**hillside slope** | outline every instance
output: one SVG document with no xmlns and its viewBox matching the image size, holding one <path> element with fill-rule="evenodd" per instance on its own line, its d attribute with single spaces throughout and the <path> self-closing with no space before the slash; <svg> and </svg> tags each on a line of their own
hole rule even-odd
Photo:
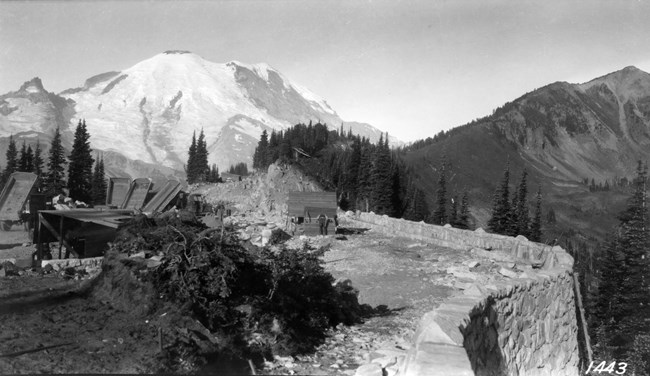
<svg viewBox="0 0 650 376">
<path fill-rule="evenodd" d="M 632 178 L 637 160 L 648 160 L 650 156 L 650 75 L 634 67 L 627 68 L 579 85 L 558 82 L 528 93 L 496 110 L 492 115 L 453 130 L 421 148 L 407 152 L 405 157 L 416 169 L 422 189 L 430 194 L 427 199 L 434 207 L 438 164 L 444 153 L 452 165 L 451 190 L 460 193 L 467 188 L 472 199 L 472 213 L 479 226 L 485 227 L 487 221 L 494 191 L 508 160 L 512 171 L 511 186 L 517 184 L 521 173 L 525 168 L 529 173 L 529 200 L 540 185 L 543 190 L 546 209 L 553 208 L 558 214 L 558 221 L 568 227 L 596 236 L 611 230 L 613 216 L 619 209 L 625 196 L 623 192 L 604 192 L 590 193 L 583 179 L 593 179 L 597 184 L 612 183 L 623 177 Z"/>
</svg>

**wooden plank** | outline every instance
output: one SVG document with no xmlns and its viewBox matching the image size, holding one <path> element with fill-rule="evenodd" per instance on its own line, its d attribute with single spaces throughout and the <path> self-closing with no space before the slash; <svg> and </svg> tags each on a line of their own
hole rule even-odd
<svg viewBox="0 0 650 376">
<path fill-rule="evenodd" d="M 151 187 L 151 179 L 145 178 L 138 178 L 133 181 L 130 188 L 128 193 L 124 201 L 121 206 L 121 209 L 141 209 L 144 205 L 147 195 Z"/>
<path fill-rule="evenodd" d="M 69 249 L 73 249 L 72 248 L 68 242 L 63 238 L 63 234 L 59 234 L 53 226 L 41 215 L 39 219 L 43 225 L 44 226 L 50 231 L 50 233 L 56 237 L 58 241 L 62 242 L 65 247 Z"/>
<path fill-rule="evenodd" d="M 106 199 L 106 205 L 121 205 L 124 201 L 129 190 L 131 183 L 131 178 L 114 178 L 109 179 L 108 193 Z"/>
<path fill-rule="evenodd" d="M 20 212 L 23 208 L 35 183 L 38 178 L 36 174 L 24 172 L 15 172 L 10 175 L 7 182 L 0 193 L 0 220 L 11 220 L 16 221 L 20 219 Z"/>
<path fill-rule="evenodd" d="M 143 209 L 143 212 L 149 213 L 153 212 L 162 211 L 172 200 L 180 192 L 181 188 L 181 183 L 177 181 L 173 180 L 168 180 L 166 183 L 150 201 L 146 205 Z"/>
</svg>

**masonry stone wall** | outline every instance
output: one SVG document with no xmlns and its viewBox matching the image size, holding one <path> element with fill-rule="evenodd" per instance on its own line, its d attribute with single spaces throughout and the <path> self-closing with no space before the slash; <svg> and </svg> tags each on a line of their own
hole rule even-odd
<svg viewBox="0 0 650 376">
<path fill-rule="evenodd" d="M 573 260 L 561 247 L 554 247 L 532 242 L 521 236 L 516 238 L 486 233 L 482 230 L 471 231 L 414 222 L 366 213 L 358 213 L 349 219 L 362 226 L 371 227 L 386 233 L 471 252 L 477 258 L 505 261 L 513 261 L 526 266 L 524 271 L 503 271 L 507 278 L 496 278 L 488 284 L 477 283 L 452 297 L 422 317 L 412 341 L 412 347 L 398 369 L 401 375 L 578 375 L 578 330 L 575 309 L 572 272 Z"/>
<path fill-rule="evenodd" d="M 510 286 L 491 294 L 471 311 L 469 316 L 470 322 L 460 328 L 464 337 L 463 344 L 476 375 L 578 375 L 578 355 L 577 332 L 573 291 L 573 281 L 569 273 L 559 272 Z"/>
</svg>

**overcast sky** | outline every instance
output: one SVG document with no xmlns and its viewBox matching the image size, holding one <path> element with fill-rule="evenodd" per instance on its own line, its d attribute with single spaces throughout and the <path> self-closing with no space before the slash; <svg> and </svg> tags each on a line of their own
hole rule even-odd
<svg viewBox="0 0 650 376">
<path fill-rule="evenodd" d="M 47 90 L 55 92 L 82 85 L 85 79 L 99 73 L 122 70 L 165 50 L 174 49 L 190 50 L 209 60 L 221 63 L 233 60 L 249 63 L 266 62 L 295 82 L 304 86 L 326 99 L 344 120 L 367 122 L 406 141 L 427 137 L 491 113 L 493 109 L 529 91 L 555 81 L 583 82 L 632 64 L 650 73 L 650 1 L 621 1 L 461 1 L 353 1 L 284 1 L 252 1 L 0 1 L 0 93 L 16 90 L 25 81 L 40 76 Z"/>
</svg>

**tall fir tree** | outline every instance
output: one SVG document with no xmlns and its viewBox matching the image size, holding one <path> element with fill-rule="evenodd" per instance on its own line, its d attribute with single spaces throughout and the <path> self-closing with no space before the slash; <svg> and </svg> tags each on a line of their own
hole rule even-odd
<svg viewBox="0 0 650 376">
<path fill-rule="evenodd" d="M 469 199 L 468 192 L 464 191 L 461 201 L 460 209 L 459 213 L 456 227 L 462 229 L 469 229 Z"/>
<path fill-rule="evenodd" d="M 188 152 L 188 160 L 185 168 L 187 181 L 189 184 L 193 184 L 197 179 L 196 175 L 197 147 L 196 136 L 196 132 L 193 132 L 192 140 Z"/>
<path fill-rule="evenodd" d="M 453 226 L 453 227 L 458 228 L 459 213 L 458 208 L 458 198 L 459 197 L 455 196 L 451 198 L 451 206 L 450 210 L 448 223 Z"/>
<path fill-rule="evenodd" d="M 29 172 L 31 171 L 27 169 L 27 146 L 25 141 L 23 141 L 22 147 L 21 147 L 18 165 L 18 171 L 25 172 Z"/>
<path fill-rule="evenodd" d="M 392 198 L 392 188 L 391 159 L 389 147 L 383 141 L 383 133 L 375 149 L 374 161 L 371 173 L 371 184 L 370 199 L 373 211 L 377 214 L 382 214 L 391 215 L 393 211 Z"/>
<path fill-rule="evenodd" d="M 613 348 L 613 356 L 618 360 L 626 359 L 632 353 L 634 337 L 639 334 L 650 335 L 650 327 L 646 321 L 650 314 L 650 297 L 648 293 L 650 286 L 650 267 L 649 260 L 650 237 L 648 231 L 647 184 L 647 168 L 639 160 L 637 168 L 637 176 L 634 182 L 635 190 L 628 202 L 627 208 L 618 216 L 620 223 L 607 245 L 600 269 L 601 276 L 596 307 L 596 315 L 605 331 L 607 344 Z"/>
<path fill-rule="evenodd" d="M 542 198 L 541 187 L 539 187 L 536 196 L 535 210 L 533 218 L 531 222 L 529 234 L 529 240 L 536 242 L 541 242 L 542 236 Z"/>
<path fill-rule="evenodd" d="M 88 203 L 92 202 L 91 191 L 92 186 L 93 168 L 94 160 L 91 154 L 90 141 L 89 143 L 90 136 L 87 130 L 85 120 L 80 120 L 75 131 L 71 153 L 69 157 L 68 176 L 68 185 L 70 197 L 74 199 Z"/>
<path fill-rule="evenodd" d="M 200 182 L 206 181 L 208 175 L 210 171 L 210 167 L 208 163 L 208 158 L 207 143 L 203 129 L 202 128 L 196 143 L 196 180 Z"/>
<path fill-rule="evenodd" d="M 519 201 L 518 191 L 515 189 L 512 195 L 512 200 L 510 206 L 510 210 L 508 220 L 509 225 L 504 234 L 510 236 L 518 236 L 518 230 L 517 226 L 518 222 L 518 214 L 517 209 Z"/>
<path fill-rule="evenodd" d="M 25 171 L 28 172 L 32 172 L 34 169 L 34 153 L 32 149 L 31 145 L 28 145 L 25 158 Z"/>
<path fill-rule="evenodd" d="M 488 228 L 491 232 L 499 234 L 506 234 L 511 226 L 511 216 L 509 192 L 509 178 L 510 176 L 509 163 L 508 159 L 501 183 L 496 189 L 493 200 L 492 215 L 488 222 Z"/>
<path fill-rule="evenodd" d="M 92 204 L 95 205 L 101 205 L 106 202 L 107 190 L 107 182 L 105 176 L 105 171 L 103 158 L 101 158 L 98 156 L 95 163 L 92 180 L 92 190 L 91 188 Z"/>
<path fill-rule="evenodd" d="M 447 192 L 446 181 L 447 170 L 448 168 L 446 155 L 443 155 L 440 164 L 439 170 L 440 172 L 438 180 L 438 184 L 436 200 L 437 205 L 435 210 L 433 214 L 432 223 L 439 225 L 443 225 L 447 223 L 447 214 L 446 210 L 447 200 L 446 196 Z"/>
<path fill-rule="evenodd" d="M 63 147 L 61 141 L 60 129 L 57 127 L 51 143 L 47 165 L 48 169 L 46 176 L 45 190 L 55 194 L 62 193 L 62 190 L 66 185 L 64 178 L 65 164 L 67 163 L 65 159 Z"/>
<path fill-rule="evenodd" d="M 253 160 L 253 168 L 257 169 L 261 171 L 264 170 L 265 172 L 269 165 L 267 164 L 268 146 L 269 146 L 268 139 L 268 134 L 266 130 L 263 130 L 262 135 L 261 133 L 260 139 L 254 153 Z"/>
<path fill-rule="evenodd" d="M 362 143 L 361 151 L 357 193 L 357 200 L 359 201 L 356 208 L 366 211 L 370 211 L 370 200 L 371 178 L 372 180 L 371 172 L 373 168 L 373 161 L 372 156 L 374 147 L 368 142 L 366 141 Z"/>
<path fill-rule="evenodd" d="M 528 193 L 527 188 L 527 176 L 528 174 L 526 170 L 523 170 L 522 177 L 518 189 L 517 195 L 518 199 L 516 209 L 516 231 L 518 235 L 522 235 L 526 237 L 530 237 L 530 218 L 528 205 L 527 198 Z"/>
<path fill-rule="evenodd" d="M 11 174 L 17 171 L 19 166 L 18 153 L 13 135 L 10 135 L 9 143 L 7 150 L 5 154 L 6 158 L 6 164 L 5 169 L 2 174 L 2 180 L 6 182 Z"/>
<path fill-rule="evenodd" d="M 42 176 L 43 172 L 43 168 L 44 162 L 42 157 L 42 153 L 39 140 L 37 140 L 36 146 L 34 151 L 33 166 L 33 170 L 32 170 L 36 175 L 41 176 Z"/>
</svg>

